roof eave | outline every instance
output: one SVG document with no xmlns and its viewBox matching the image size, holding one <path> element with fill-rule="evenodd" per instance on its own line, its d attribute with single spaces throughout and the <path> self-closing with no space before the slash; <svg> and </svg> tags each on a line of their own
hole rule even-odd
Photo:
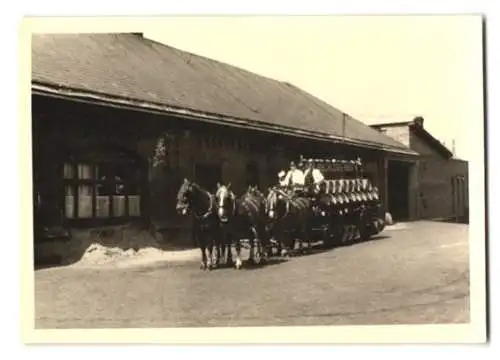
<svg viewBox="0 0 500 360">
<path fill-rule="evenodd" d="M 190 109 L 177 108 L 163 104 L 154 103 L 141 100 L 124 98 L 101 93 L 91 92 L 85 90 L 69 88 L 34 80 L 31 82 L 32 93 L 36 94 L 75 100 L 90 103 L 98 104 L 143 111 L 159 114 L 168 115 L 189 119 L 229 126 L 249 129 L 317 140 L 327 141 L 333 143 L 350 145 L 365 148 L 414 157 L 420 156 L 411 149 L 390 147 L 376 143 L 369 143 L 349 138 L 345 138 L 329 134 L 270 124 L 247 119 L 243 119 L 216 114 L 207 113 Z"/>
<path fill-rule="evenodd" d="M 409 125 L 414 122 L 412 121 L 403 121 L 399 122 L 395 122 L 379 123 L 369 125 L 370 127 L 378 129 L 378 128 L 387 127 L 405 126 Z"/>
<path fill-rule="evenodd" d="M 423 137 L 430 145 L 436 149 L 436 151 L 440 153 L 446 160 L 452 159 L 453 153 L 436 138 L 431 134 L 424 128 L 417 124 L 413 123 L 409 126 L 412 131 L 416 132 L 417 136 Z"/>
</svg>

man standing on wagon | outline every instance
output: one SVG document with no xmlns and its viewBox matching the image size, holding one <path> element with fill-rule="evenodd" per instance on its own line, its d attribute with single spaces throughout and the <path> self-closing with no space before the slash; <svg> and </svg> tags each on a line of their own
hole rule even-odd
<svg viewBox="0 0 500 360">
<path fill-rule="evenodd" d="M 316 208 L 317 203 L 319 194 L 321 191 L 320 185 L 324 182 L 324 177 L 320 170 L 316 167 L 313 159 L 309 159 L 307 162 L 307 168 L 304 174 L 305 186 L 305 190 L 308 195 L 312 197 L 313 203 L 313 208 Z"/>
<path fill-rule="evenodd" d="M 304 174 L 305 185 L 309 187 L 313 186 L 313 185 L 318 188 L 320 184 L 324 181 L 324 177 L 321 171 L 316 167 L 313 159 L 308 159 L 307 164 L 307 168 Z"/>
<path fill-rule="evenodd" d="M 288 186 L 295 192 L 297 191 L 295 190 L 302 190 L 302 189 L 304 185 L 304 175 L 302 171 L 296 167 L 295 162 L 291 161 L 290 165 L 290 169 L 286 175 L 284 182 Z"/>
<path fill-rule="evenodd" d="M 278 182 L 280 187 L 285 187 L 287 186 L 286 177 L 287 173 L 283 170 L 281 170 L 278 174 Z"/>
</svg>

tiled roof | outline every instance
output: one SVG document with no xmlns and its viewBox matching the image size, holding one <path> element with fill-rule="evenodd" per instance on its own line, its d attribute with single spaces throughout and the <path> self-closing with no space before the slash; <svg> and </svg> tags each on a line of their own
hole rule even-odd
<svg viewBox="0 0 500 360">
<path fill-rule="evenodd" d="M 143 104 L 165 105 L 177 109 L 222 116 L 231 119 L 247 120 L 257 124 L 264 124 L 318 134 L 327 138 L 342 137 L 343 131 L 347 142 L 369 145 L 403 153 L 416 154 L 400 143 L 349 116 L 343 125 L 344 114 L 340 111 L 300 89 L 289 84 L 264 77 L 239 68 L 173 48 L 145 38 L 138 34 L 118 33 L 114 34 L 34 34 L 32 38 L 32 86 L 46 86 L 56 89 L 62 88 L 74 89 L 91 94 L 104 94 L 123 99 L 134 100 Z"/>
</svg>

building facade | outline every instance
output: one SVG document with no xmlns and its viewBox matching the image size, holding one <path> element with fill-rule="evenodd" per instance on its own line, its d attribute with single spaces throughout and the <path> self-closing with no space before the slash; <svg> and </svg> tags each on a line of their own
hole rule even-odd
<svg viewBox="0 0 500 360">
<path fill-rule="evenodd" d="M 416 152 L 354 119 L 296 87 L 150 41 L 137 34 L 80 34 L 76 35 L 33 35 L 33 59 L 31 104 L 32 116 L 35 252 L 41 258 L 56 252 L 65 258 L 76 259 L 92 243 L 129 248 L 145 246 L 166 247 L 178 244 L 190 244 L 190 220 L 175 213 L 176 194 L 184 178 L 192 179 L 212 192 L 218 182 L 230 183 L 238 196 L 252 183 L 263 189 L 276 183 L 278 172 L 300 156 L 341 158 L 350 159 L 361 157 L 366 165 L 366 173 L 379 188 L 383 203 L 387 205 L 389 163 L 415 171 L 416 167 Z M 408 187 L 413 183 L 408 176 Z"/>
</svg>

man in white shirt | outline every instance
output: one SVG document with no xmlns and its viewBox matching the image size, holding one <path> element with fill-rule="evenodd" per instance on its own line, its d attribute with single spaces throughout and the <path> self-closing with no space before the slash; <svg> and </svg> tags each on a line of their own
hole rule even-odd
<svg viewBox="0 0 500 360">
<path fill-rule="evenodd" d="M 279 184 L 281 187 L 285 187 L 287 186 L 286 177 L 286 172 L 283 170 L 281 170 L 278 174 L 278 180 Z"/>
<path fill-rule="evenodd" d="M 298 186 L 303 186 L 304 184 L 304 175 L 302 171 L 296 167 L 295 162 L 292 161 L 290 164 L 290 169 L 287 174 L 284 180 L 284 183 L 288 185 L 293 187 Z"/>
<path fill-rule="evenodd" d="M 320 170 L 315 167 L 314 166 L 314 161 L 310 158 L 307 163 L 307 168 L 304 174 L 304 180 L 307 180 L 308 184 L 306 185 L 319 185 L 320 183 L 324 181 L 324 177 Z"/>
</svg>

